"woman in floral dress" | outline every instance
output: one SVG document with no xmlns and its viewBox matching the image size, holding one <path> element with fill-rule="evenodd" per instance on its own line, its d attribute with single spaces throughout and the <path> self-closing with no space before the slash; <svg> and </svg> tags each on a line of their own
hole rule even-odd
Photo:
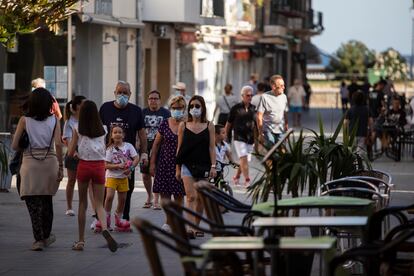
<svg viewBox="0 0 414 276">
<path fill-rule="evenodd" d="M 158 130 L 152 149 L 150 168 L 150 173 L 154 178 L 153 193 L 159 193 L 162 199 L 170 199 L 173 195 L 175 201 L 182 205 L 185 194 L 183 183 L 177 180 L 175 175 L 176 157 L 178 138 L 177 134 L 179 123 L 185 119 L 185 114 L 186 104 L 185 99 L 181 96 L 176 96 L 170 100 L 169 105 L 171 113 L 171 117 L 161 123 Z M 167 231 L 170 231 L 168 218 L 162 228 Z"/>
</svg>

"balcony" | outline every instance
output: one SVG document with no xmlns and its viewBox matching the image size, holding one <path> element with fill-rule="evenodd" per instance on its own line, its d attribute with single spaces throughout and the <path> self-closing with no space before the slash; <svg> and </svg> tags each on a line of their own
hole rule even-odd
<svg viewBox="0 0 414 276">
<path fill-rule="evenodd" d="M 142 0 L 142 20 L 152 22 L 163 22 L 178 23 L 208 25 L 224 25 L 224 0 L 201 0 L 197 1 L 193 0 L 177 0 L 173 1 L 157 0 Z"/>
<path fill-rule="evenodd" d="M 297 17 L 302 18 L 306 17 L 307 7 L 307 0 L 271 0 L 270 8 L 271 10 L 271 14 L 280 14 L 286 17 Z"/>
<path fill-rule="evenodd" d="M 305 18 L 289 18 L 287 26 L 290 31 L 295 34 L 311 35 L 315 35 L 319 34 L 324 30 L 323 23 L 323 16 L 322 12 L 318 12 L 311 9 L 307 13 Z"/>
</svg>

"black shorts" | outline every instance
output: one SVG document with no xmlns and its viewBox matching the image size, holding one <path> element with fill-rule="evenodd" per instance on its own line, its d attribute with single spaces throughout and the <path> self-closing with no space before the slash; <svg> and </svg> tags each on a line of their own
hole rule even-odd
<svg viewBox="0 0 414 276">
<path fill-rule="evenodd" d="M 64 159 L 64 163 L 65 167 L 66 168 L 73 171 L 77 171 L 78 164 L 80 159 L 72 157 L 66 155 Z"/>
</svg>

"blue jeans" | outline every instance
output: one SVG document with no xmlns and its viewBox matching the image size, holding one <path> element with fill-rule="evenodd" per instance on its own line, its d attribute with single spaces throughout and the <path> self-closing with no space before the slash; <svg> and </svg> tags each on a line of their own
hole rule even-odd
<svg viewBox="0 0 414 276">
<path fill-rule="evenodd" d="M 283 133 L 274 133 L 269 131 L 265 131 L 267 132 L 264 132 L 264 146 L 268 149 L 269 149 L 275 145 L 280 139 Z"/>
</svg>

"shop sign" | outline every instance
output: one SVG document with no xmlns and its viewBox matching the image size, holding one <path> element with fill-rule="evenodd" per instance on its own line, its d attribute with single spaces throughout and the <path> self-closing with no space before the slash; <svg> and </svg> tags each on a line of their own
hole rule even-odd
<svg viewBox="0 0 414 276">
<path fill-rule="evenodd" d="M 188 44 L 197 42 L 197 40 L 196 36 L 194 32 L 181 32 L 180 34 L 181 38 L 181 42 L 184 44 Z"/>
<path fill-rule="evenodd" d="M 247 49 L 236 49 L 238 50 L 233 50 L 233 59 L 238 60 L 249 60 L 250 58 L 250 51 Z"/>
</svg>

